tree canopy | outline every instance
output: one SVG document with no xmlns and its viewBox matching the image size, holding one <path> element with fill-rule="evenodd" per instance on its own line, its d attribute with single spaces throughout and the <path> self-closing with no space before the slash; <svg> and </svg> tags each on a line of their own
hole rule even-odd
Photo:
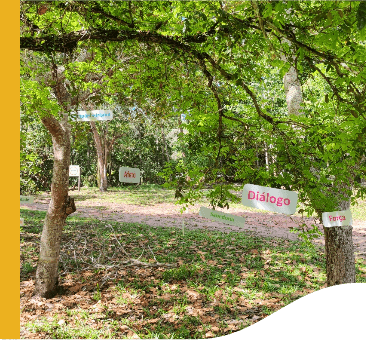
<svg viewBox="0 0 367 340">
<path fill-rule="evenodd" d="M 365 47 L 364 2 L 283 2 L 261 1 L 150 2 L 78 1 L 54 2 L 23 2 L 21 7 L 22 25 L 21 48 L 44 53 L 44 55 L 72 55 L 83 49 L 93 55 L 95 62 L 75 62 L 67 64 L 69 82 L 76 88 L 80 83 L 86 90 L 85 75 L 100 64 L 98 74 L 113 74 L 107 93 L 123 100 L 131 98 L 141 106 L 161 116 L 174 111 L 188 112 L 189 145 L 198 138 L 208 140 L 193 152 L 201 154 L 199 163 L 189 156 L 185 166 L 191 180 L 185 187 L 198 189 L 199 183 L 217 182 L 219 178 L 234 181 L 252 181 L 303 190 L 306 196 L 321 195 L 317 182 L 325 184 L 345 179 L 352 169 L 353 179 L 359 179 L 364 174 L 363 159 L 365 144 Z M 288 115 L 284 100 L 278 96 L 282 89 L 281 80 L 291 66 L 296 68 L 303 90 L 302 116 Z M 269 152 L 277 157 L 276 162 L 259 167 L 251 167 L 261 150 L 270 146 Z M 311 169 L 314 162 L 324 164 L 317 180 Z M 225 205 L 230 197 L 223 196 L 214 204 Z"/>
</svg>

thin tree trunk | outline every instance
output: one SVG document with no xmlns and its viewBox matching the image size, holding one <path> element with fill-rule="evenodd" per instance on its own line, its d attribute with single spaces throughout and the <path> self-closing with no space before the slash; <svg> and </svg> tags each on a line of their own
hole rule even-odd
<svg viewBox="0 0 367 340">
<path fill-rule="evenodd" d="M 68 197 L 69 166 L 70 164 L 70 133 L 67 121 L 67 114 L 60 123 L 53 117 L 41 119 L 43 123 L 52 136 L 54 156 L 53 173 L 51 188 L 51 198 L 45 220 L 40 242 L 40 254 L 36 274 L 35 294 L 46 298 L 50 298 L 56 293 L 58 281 L 58 266 L 62 232 L 67 216 L 76 210 L 73 198 Z"/>
<path fill-rule="evenodd" d="M 346 227 L 324 227 L 326 260 L 327 286 L 331 286 L 346 283 L 351 283 L 355 282 L 355 268 L 354 251 L 352 235 L 352 226 Z M 298 77 L 297 71 L 295 67 L 291 66 L 289 70 L 285 75 L 283 80 L 289 114 L 301 115 L 303 113 L 301 109 L 302 97 L 302 89 Z M 350 197 L 345 197 L 334 206 L 334 211 L 348 210 L 350 206 Z M 323 203 L 316 199 L 312 199 L 311 203 L 318 212 L 326 212 L 322 209 Z M 344 187 L 339 187 L 339 193 L 343 192 Z M 314 168 L 315 176 L 317 176 L 318 170 Z M 327 192 L 327 187 L 322 191 Z"/>
<path fill-rule="evenodd" d="M 264 150 L 265 160 L 266 170 L 269 171 L 269 161 L 268 152 L 268 148 L 265 142 L 264 143 Z"/>
<path fill-rule="evenodd" d="M 163 161 L 166 160 L 168 162 L 169 160 L 169 156 L 168 152 L 167 145 L 164 132 L 164 127 L 162 123 L 161 125 L 161 135 L 163 143 L 162 146 Z M 166 159 L 165 158 L 164 160 L 164 156 L 166 156 Z"/>
<path fill-rule="evenodd" d="M 97 154 L 98 170 L 99 180 L 98 182 L 100 191 L 103 192 L 107 191 L 107 186 L 106 165 L 106 161 L 105 148 L 103 148 L 102 141 L 100 136 L 96 128 L 95 122 L 91 121 L 90 120 L 90 124 L 92 131 L 96 147 Z"/>
</svg>

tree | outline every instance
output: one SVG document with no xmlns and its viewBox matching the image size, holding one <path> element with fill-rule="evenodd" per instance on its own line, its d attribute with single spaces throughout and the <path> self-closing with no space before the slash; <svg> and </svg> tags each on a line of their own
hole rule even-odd
<svg viewBox="0 0 367 340">
<path fill-rule="evenodd" d="M 126 49 L 135 50 L 139 43 L 151 49 L 153 45 L 157 56 L 174 55 L 177 60 L 176 87 L 172 82 L 166 87 L 154 72 L 145 73 L 145 84 L 135 89 L 146 97 L 176 88 L 170 96 L 186 109 L 194 102 L 200 102 L 190 113 L 191 121 L 200 121 L 209 143 L 198 147 L 201 159 L 213 158 L 213 167 L 205 167 L 205 162 L 179 164 L 180 170 L 186 171 L 191 180 L 179 186 L 190 191 L 179 190 L 183 200 L 190 202 L 199 196 L 198 192 L 204 183 L 214 183 L 209 198 L 213 206 L 225 206 L 236 199 L 230 192 L 231 185 L 226 182 L 226 176 L 236 182 L 245 182 L 255 178 L 256 183 L 299 190 L 299 200 L 307 205 L 307 212 L 334 211 L 346 206 L 341 204 L 364 194 L 355 178 L 364 176 L 365 142 L 365 61 L 363 7 L 357 2 L 222 2 L 93 2 L 71 1 L 67 3 L 47 3 L 47 13 L 43 14 L 44 26 L 37 31 L 31 28 L 35 23 L 40 27 L 35 4 L 29 4 L 24 11 L 25 23 L 30 28 L 21 36 L 21 48 L 46 53 L 55 52 L 70 53 L 83 44 L 107 45 L 119 43 Z M 301 116 L 285 114 L 284 105 L 279 113 L 272 111 L 273 105 L 261 97 L 265 82 L 274 72 L 281 78 L 292 67 L 297 71 L 303 87 L 314 79 L 328 90 L 327 94 L 312 91 L 304 98 Z M 327 257 L 327 266 L 337 270 L 328 270 L 328 285 L 353 281 L 354 263 L 343 260 L 351 255 L 350 237 L 339 228 L 331 228 L 326 233 L 336 233 L 340 242 L 339 250 L 345 255 L 338 257 L 336 267 L 332 262 L 334 258 Z M 202 114 L 203 101 L 196 90 L 190 87 L 183 70 L 194 68 L 200 84 L 205 81 L 210 92 L 206 105 L 210 107 L 210 113 Z M 275 162 L 252 168 L 247 165 L 256 162 L 256 149 L 264 143 L 272 146 L 271 153 L 277 157 Z M 61 14 L 74 19 L 74 26 L 64 24 L 62 29 L 50 19 Z M 334 238 L 326 236 L 327 254 L 334 254 L 328 247 Z M 152 59 L 146 59 L 158 68 Z M 280 58 L 276 51 L 282 52 Z"/>
<path fill-rule="evenodd" d="M 76 210 L 74 199 L 68 196 L 68 184 L 69 180 L 68 171 L 70 163 L 70 138 L 71 128 L 68 117 L 73 107 L 78 107 L 79 103 L 86 103 L 99 100 L 97 95 L 101 87 L 90 88 L 94 85 L 99 85 L 103 82 L 104 76 L 96 76 L 90 69 L 85 70 L 84 60 L 92 57 L 83 49 L 78 53 L 71 54 L 65 53 L 61 54 L 51 53 L 41 56 L 36 54 L 22 53 L 22 77 L 21 81 L 22 105 L 23 111 L 28 114 L 36 113 L 52 137 L 53 152 L 54 156 L 52 181 L 51 186 L 51 199 L 45 220 L 41 240 L 40 256 L 36 274 L 36 293 L 45 297 L 50 297 L 55 294 L 57 288 L 58 274 L 58 263 L 62 230 L 67 216 Z M 74 72 L 76 68 L 82 69 L 87 77 L 83 82 L 71 82 L 68 78 Z"/>
</svg>

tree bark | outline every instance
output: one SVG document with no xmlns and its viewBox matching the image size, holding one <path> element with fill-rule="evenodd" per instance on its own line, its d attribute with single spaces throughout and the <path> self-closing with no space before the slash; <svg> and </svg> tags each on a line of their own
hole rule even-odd
<svg viewBox="0 0 367 340">
<path fill-rule="evenodd" d="M 347 226 L 345 227 L 332 227 L 324 228 L 325 242 L 326 260 L 327 282 L 327 286 L 331 286 L 346 283 L 356 283 L 355 268 L 355 261 L 353 244 L 352 239 L 352 226 Z"/>
<path fill-rule="evenodd" d="M 108 153 L 108 149 L 106 141 L 104 147 L 103 146 L 102 139 L 96 128 L 95 122 L 91 121 L 90 124 L 92 131 L 96 147 L 98 163 L 98 168 L 99 182 L 98 180 L 99 189 L 102 193 L 107 191 L 108 182 L 107 184 L 107 174 L 106 165 Z"/>
<path fill-rule="evenodd" d="M 163 165 L 165 161 L 168 162 L 169 160 L 169 155 L 166 141 L 165 136 L 163 122 L 161 125 L 161 135 L 163 143 L 162 144 L 162 151 Z"/>
<path fill-rule="evenodd" d="M 40 246 L 40 255 L 37 268 L 36 275 L 35 294 L 47 298 L 51 297 L 57 292 L 58 276 L 58 266 L 62 232 L 67 216 L 76 210 L 73 198 L 68 197 L 69 166 L 70 164 L 70 132 L 68 127 L 67 114 L 61 122 L 57 121 L 54 117 L 43 118 L 42 122 L 51 134 L 52 138 L 54 155 L 53 174 L 51 188 L 51 198 L 45 220 L 41 237 Z"/>
<path fill-rule="evenodd" d="M 355 274 L 355 264 L 354 249 L 352 235 L 352 226 L 346 227 L 324 227 L 326 260 L 327 286 L 331 286 L 346 283 L 354 283 L 356 279 Z M 302 97 L 302 89 L 298 77 L 297 71 L 295 67 L 291 66 L 289 70 L 284 76 L 283 80 L 289 114 L 301 115 L 303 113 L 301 109 Z M 344 197 L 334 206 L 334 211 L 340 211 L 349 209 L 350 205 L 350 197 Z M 311 203 L 319 214 L 324 211 L 322 207 L 323 203 L 316 198 L 311 200 Z M 318 169 L 314 168 L 315 176 L 317 176 Z M 336 194 L 330 193 L 330 200 Z M 339 193 L 345 188 L 340 187 Z M 328 188 L 323 189 L 327 192 Z"/>
</svg>

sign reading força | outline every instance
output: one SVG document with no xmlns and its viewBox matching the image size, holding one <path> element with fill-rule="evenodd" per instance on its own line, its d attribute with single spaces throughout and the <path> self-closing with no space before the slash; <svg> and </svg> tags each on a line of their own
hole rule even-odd
<svg viewBox="0 0 367 340">
<path fill-rule="evenodd" d="M 80 169 L 79 165 L 70 165 L 69 168 L 69 176 L 72 177 L 76 177 L 80 176 Z"/>
<path fill-rule="evenodd" d="M 133 183 L 140 183 L 140 169 L 136 168 L 122 167 L 120 167 L 119 172 L 119 180 L 120 182 Z"/>
<path fill-rule="evenodd" d="M 294 214 L 296 210 L 298 195 L 296 192 L 285 190 L 267 187 L 260 186 L 251 184 L 246 184 L 243 189 L 242 198 L 242 204 L 246 206 L 252 207 L 264 210 L 287 214 Z"/>
<path fill-rule="evenodd" d="M 350 210 L 346 210 L 344 211 L 324 212 L 322 215 L 323 224 L 325 227 L 342 226 L 351 226 L 353 222 L 352 221 L 352 217 L 351 212 Z"/>
<path fill-rule="evenodd" d="M 77 121 L 101 121 L 112 120 L 113 118 L 113 114 L 112 110 L 93 110 L 91 111 L 78 111 L 77 114 Z M 72 115 L 76 115 L 75 111 L 74 113 L 73 111 Z"/>
<path fill-rule="evenodd" d="M 34 201 L 34 197 L 30 196 L 20 196 L 20 203 L 27 203 L 32 204 Z"/>
<path fill-rule="evenodd" d="M 204 217 L 220 222 L 222 222 L 227 224 L 234 225 L 239 227 L 243 227 L 245 223 L 245 218 L 225 213 L 211 209 L 203 207 L 200 207 L 199 216 Z"/>
</svg>

